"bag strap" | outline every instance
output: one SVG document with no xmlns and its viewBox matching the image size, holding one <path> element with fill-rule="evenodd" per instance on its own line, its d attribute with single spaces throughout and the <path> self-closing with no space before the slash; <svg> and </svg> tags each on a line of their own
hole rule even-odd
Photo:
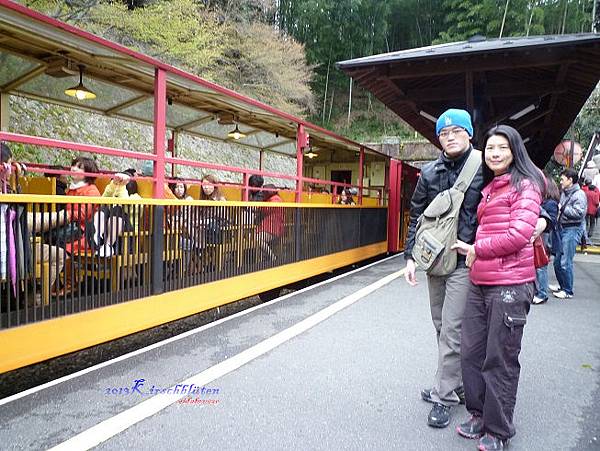
<svg viewBox="0 0 600 451">
<path fill-rule="evenodd" d="M 472 149 L 455 182 L 453 187 L 464 193 L 465 193 L 472 182 L 478 170 L 481 165 L 482 157 L 481 151 L 474 149 Z"/>
</svg>

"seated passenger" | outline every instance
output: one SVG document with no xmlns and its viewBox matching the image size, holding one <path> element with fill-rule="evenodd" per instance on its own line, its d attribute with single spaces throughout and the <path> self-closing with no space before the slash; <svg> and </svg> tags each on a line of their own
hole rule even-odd
<svg viewBox="0 0 600 451">
<path fill-rule="evenodd" d="M 201 200 L 226 201 L 225 197 L 222 193 L 217 185 L 219 183 L 216 177 L 212 175 L 205 175 L 202 179 L 202 183 L 200 197 Z"/>
<path fill-rule="evenodd" d="M 276 256 L 273 252 L 272 247 L 274 243 L 284 235 L 284 209 L 280 207 L 262 208 L 262 217 L 257 227 L 257 232 L 259 247 L 262 252 L 272 261 L 276 261 Z M 283 202 L 277 191 L 275 185 L 267 184 L 263 192 L 264 202 Z"/>
<path fill-rule="evenodd" d="M 98 205 L 88 204 L 66 204 L 67 224 L 58 231 L 58 237 L 57 242 L 59 246 L 64 247 L 68 253 L 75 253 L 85 248 L 85 240 L 84 236 L 86 225 L 92 218 L 95 212 L 98 208 Z M 100 193 L 95 183 L 95 177 L 90 175 L 83 175 L 83 173 L 99 173 L 98 167 L 93 159 L 86 157 L 77 157 L 72 161 L 71 170 L 73 174 L 71 177 L 73 181 L 66 192 L 66 196 L 77 196 L 100 197 Z"/>
<path fill-rule="evenodd" d="M 104 205 L 95 213 L 91 224 L 86 230 L 88 233 L 88 241 L 90 245 L 97 253 L 101 257 L 107 257 L 115 254 L 115 244 L 124 231 L 129 230 L 136 230 L 138 221 L 139 214 L 137 214 L 138 209 L 133 205 L 116 205 L 114 206 Z M 130 198 L 142 199 L 137 192 L 137 184 L 134 179 L 133 181 L 128 173 L 117 173 L 104 190 L 103 197 Z"/>
<path fill-rule="evenodd" d="M 192 197 L 187 194 L 187 185 L 182 181 L 178 181 L 174 183 L 170 183 L 169 186 L 170 191 L 174 194 L 177 199 L 182 200 L 194 200 Z"/>
<path fill-rule="evenodd" d="M 350 189 L 343 189 L 341 193 L 340 198 L 338 204 L 345 205 L 356 205 L 352 196 L 349 190 Z"/>
<path fill-rule="evenodd" d="M 264 200 L 263 192 L 259 189 L 263 187 L 264 181 L 263 176 L 255 174 L 251 175 L 248 181 L 248 185 L 252 188 L 256 188 L 249 191 L 249 200 L 258 202 Z"/>
</svg>

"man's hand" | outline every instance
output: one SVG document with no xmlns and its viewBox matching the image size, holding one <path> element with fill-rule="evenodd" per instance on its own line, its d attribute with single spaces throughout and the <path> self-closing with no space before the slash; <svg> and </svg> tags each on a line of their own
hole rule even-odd
<svg viewBox="0 0 600 451">
<path fill-rule="evenodd" d="M 533 234 L 530 240 L 531 245 L 540 235 L 541 235 L 546 228 L 547 226 L 547 222 L 545 218 L 540 217 L 537 221 Z"/>
<path fill-rule="evenodd" d="M 404 275 L 406 280 L 408 284 L 412 286 L 417 286 L 418 282 L 416 278 L 416 266 L 413 260 L 409 258 L 406 262 L 405 274 Z"/>
<path fill-rule="evenodd" d="M 475 260 L 476 257 L 474 245 L 470 245 L 460 240 L 456 240 L 458 241 L 452 245 L 451 250 L 457 250 L 458 254 L 466 255 L 466 266 L 470 268 Z"/>
</svg>

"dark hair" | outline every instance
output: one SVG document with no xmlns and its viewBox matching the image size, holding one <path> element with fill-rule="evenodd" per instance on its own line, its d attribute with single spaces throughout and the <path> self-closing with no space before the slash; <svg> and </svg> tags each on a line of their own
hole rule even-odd
<svg viewBox="0 0 600 451">
<path fill-rule="evenodd" d="M 343 202 L 340 196 L 340 204 L 343 204 L 350 205 L 354 203 L 355 203 L 351 193 L 349 189 L 344 189 L 341 191 L 341 195 L 345 195 L 347 198 L 345 202 Z"/>
<path fill-rule="evenodd" d="M 4 143 L 0 143 L 0 163 L 4 163 L 8 162 L 9 159 L 12 158 L 12 153 L 9 147 Z"/>
<path fill-rule="evenodd" d="M 248 181 L 249 186 L 252 187 L 258 188 L 263 187 L 264 182 L 264 178 L 260 175 L 254 174 L 255 175 L 251 175 Z"/>
<path fill-rule="evenodd" d="M 185 199 L 185 198 L 187 194 L 187 186 L 183 181 L 182 179 L 178 177 L 174 177 L 175 182 L 172 182 L 168 185 L 171 191 L 178 199 Z M 179 183 L 183 184 L 184 189 L 183 196 L 179 198 L 175 192 L 176 191 L 176 187 Z"/>
<path fill-rule="evenodd" d="M 552 199 L 558 202 L 560 199 L 560 190 L 553 177 L 548 174 L 545 171 L 544 174 L 546 181 L 546 190 L 545 199 Z"/>
<path fill-rule="evenodd" d="M 279 193 L 276 190 L 276 186 L 273 184 L 267 184 L 263 186 L 263 188 L 267 189 L 263 191 L 263 201 L 266 201 Z"/>
<path fill-rule="evenodd" d="M 217 178 L 214 175 L 208 174 L 202 178 L 202 182 L 207 181 L 214 186 L 214 191 L 209 197 L 204 191 L 204 184 L 200 188 L 200 200 L 212 200 L 216 199 L 219 200 L 224 197 L 221 191 L 217 185 L 219 182 Z"/>
<path fill-rule="evenodd" d="M 528 180 L 538 187 L 543 198 L 545 195 L 545 180 L 541 170 L 534 164 L 529 156 L 522 138 L 518 131 L 512 127 L 505 125 L 497 125 L 488 131 L 486 137 L 486 143 L 493 136 L 499 135 L 507 138 L 513 158 L 513 160 L 507 171 L 511 174 L 510 184 L 519 191 L 521 190 L 523 181 Z M 493 172 L 485 165 L 483 165 L 484 186 L 488 184 L 494 177 Z M 484 148 L 484 162 L 485 160 L 485 146 Z"/>
<path fill-rule="evenodd" d="M 135 180 L 131 180 L 126 184 L 126 188 L 129 195 L 130 195 L 138 193 L 138 185 L 136 181 Z"/>
<path fill-rule="evenodd" d="M 137 172 L 137 170 L 133 168 L 129 168 L 122 172 L 125 174 L 127 174 L 133 177 L 136 176 Z"/>
<path fill-rule="evenodd" d="M 579 179 L 577 172 L 573 169 L 571 168 L 567 168 L 562 171 L 560 175 L 572 179 L 572 183 L 574 184 L 578 183 Z"/>
<path fill-rule="evenodd" d="M 96 163 L 93 159 L 86 157 L 77 157 L 72 160 L 71 166 L 81 166 L 86 173 L 98 173 L 99 171 Z M 84 180 L 86 183 L 93 184 L 95 181 L 96 177 L 92 176 L 85 176 Z"/>
</svg>

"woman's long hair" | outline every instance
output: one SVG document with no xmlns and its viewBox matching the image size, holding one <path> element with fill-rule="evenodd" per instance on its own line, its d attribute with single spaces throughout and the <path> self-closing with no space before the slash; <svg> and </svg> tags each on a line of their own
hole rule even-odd
<svg viewBox="0 0 600 451">
<path fill-rule="evenodd" d="M 209 174 L 202 177 L 202 183 L 207 182 L 213 185 L 214 189 L 213 193 L 210 196 L 205 193 L 201 185 L 200 192 L 200 200 L 219 200 L 224 197 L 220 189 L 217 185 L 219 182 L 217 178 L 213 175 Z"/>
<path fill-rule="evenodd" d="M 187 195 L 188 188 L 187 186 L 180 177 L 173 177 L 173 180 L 177 180 L 174 182 L 172 182 L 168 184 L 168 186 L 172 193 L 179 199 L 185 199 Z M 182 197 L 178 197 L 176 193 L 176 187 L 178 184 L 182 184 L 184 189 L 184 191 Z"/>
<path fill-rule="evenodd" d="M 560 201 L 560 191 L 555 181 L 552 176 L 548 174 L 544 171 L 544 175 L 546 180 L 546 191 L 544 199 L 552 199 L 558 202 Z"/>
<path fill-rule="evenodd" d="M 532 161 L 529 156 L 521 135 L 512 127 L 505 125 L 497 125 L 488 131 L 486 137 L 486 141 L 492 137 L 497 135 L 505 137 L 508 141 L 512 154 L 513 160 L 507 171 L 511 174 L 511 184 L 520 192 L 523 181 L 527 180 L 539 188 L 542 197 L 545 197 L 546 187 L 546 182 L 542 172 Z M 494 173 L 484 163 L 483 167 L 484 186 L 488 184 L 494 177 Z M 484 149 L 484 161 L 485 163 L 485 147 Z"/>
</svg>

